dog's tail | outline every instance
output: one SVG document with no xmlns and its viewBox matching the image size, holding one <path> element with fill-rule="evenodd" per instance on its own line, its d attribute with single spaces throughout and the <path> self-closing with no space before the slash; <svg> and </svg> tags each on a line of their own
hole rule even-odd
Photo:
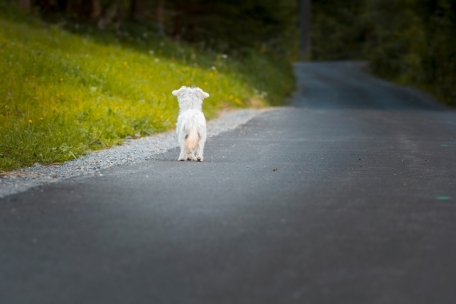
<svg viewBox="0 0 456 304">
<path fill-rule="evenodd" d="M 196 126 L 192 125 L 188 130 L 188 132 L 186 136 L 186 146 L 189 151 L 192 151 L 197 145 L 200 138 Z"/>
</svg>

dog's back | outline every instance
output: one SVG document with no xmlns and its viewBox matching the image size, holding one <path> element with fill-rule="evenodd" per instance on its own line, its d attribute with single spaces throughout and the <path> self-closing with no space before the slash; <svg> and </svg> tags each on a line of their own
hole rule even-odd
<svg viewBox="0 0 456 304">
<path fill-rule="evenodd" d="M 206 137 L 206 124 L 204 115 L 200 110 L 190 109 L 180 114 L 178 118 L 178 133 L 182 138 L 185 142 L 187 149 L 192 150 L 196 147 L 201 137 Z"/>
</svg>

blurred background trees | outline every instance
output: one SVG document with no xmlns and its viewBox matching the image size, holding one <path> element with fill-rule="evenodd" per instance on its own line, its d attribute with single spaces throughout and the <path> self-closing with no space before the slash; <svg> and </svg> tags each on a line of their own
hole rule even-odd
<svg viewBox="0 0 456 304">
<path fill-rule="evenodd" d="M 298 2 L 294 0 L 220 0 L 216 1 L 206 0 L 9 0 L 15 2 L 27 10 L 35 10 L 46 16 L 76 19 L 92 23 L 101 30 L 127 22 L 139 22 L 152 23 L 157 27 L 157 31 L 170 36 L 175 39 L 203 45 L 209 48 L 214 48 L 220 51 L 228 52 L 233 50 L 242 51 L 253 48 L 259 49 L 263 51 L 269 50 L 278 55 L 289 58 L 296 58 L 298 26 L 297 13 Z"/>
<path fill-rule="evenodd" d="M 335 0 L 313 0 L 312 41 L 312 60 L 335 60 L 356 59 L 369 61 L 371 71 L 380 76 L 407 85 L 413 85 L 431 92 L 438 98 L 450 104 L 456 104 L 456 0 L 346 0 L 342 2 Z"/>
<path fill-rule="evenodd" d="M 414 85 L 431 92 L 438 98 L 449 103 L 456 103 L 456 0 L 261 0 L 74 0 L 0 0 L 15 2 L 27 10 L 38 11 L 46 17 L 66 19 L 70 18 L 89 23 L 101 30 L 130 22 L 153 24 L 156 28 L 156 32 L 170 36 L 176 41 L 185 41 L 224 53 L 243 53 L 253 49 L 291 61 L 299 59 L 324 60 L 342 60 L 353 59 L 369 61 L 371 71 L 381 76 L 400 83 Z"/>
</svg>

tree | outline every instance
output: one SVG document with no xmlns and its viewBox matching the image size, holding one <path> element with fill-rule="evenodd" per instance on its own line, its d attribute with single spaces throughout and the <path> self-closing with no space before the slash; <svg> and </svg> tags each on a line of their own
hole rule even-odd
<svg viewBox="0 0 456 304">
<path fill-rule="evenodd" d="M 310 29 L 311 27 L 311 0 L 300 0 L 300 42 L 299 46 L 300 54 L 300 59 L 304 59 L 309 58 L 311 51 Z"/>
</svg>

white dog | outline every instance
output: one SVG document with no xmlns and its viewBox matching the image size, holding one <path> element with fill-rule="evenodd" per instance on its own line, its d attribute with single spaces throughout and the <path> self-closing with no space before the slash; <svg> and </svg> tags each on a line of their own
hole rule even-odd
<svg viewBox="0 0 456 304">
<path fill-rule="evenodd" d="M 176 127 L 176 131 L 181 150 L 178 160 L 180 161 L 189 160 L 195 160 L 194 151 L 196 147 L 196 160 L 203 161 L 203 152 L 206 139 L 206 121 L 202 109 L 203 99 L 209 97 L 209 94 L 196 87 L 191 88 L 183 86 L 181 88 L 172 92 L 173 95 L 177 96 L 180 109 Z"/>
</svg>

